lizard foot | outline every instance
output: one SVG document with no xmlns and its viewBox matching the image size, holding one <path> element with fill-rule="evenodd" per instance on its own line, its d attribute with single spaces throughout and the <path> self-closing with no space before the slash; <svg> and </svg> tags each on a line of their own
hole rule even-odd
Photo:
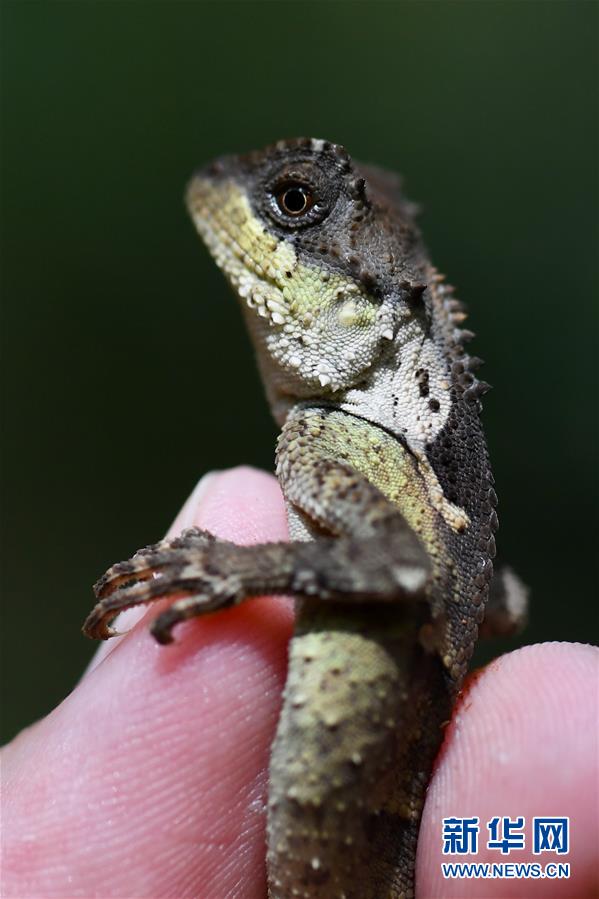
<svg viewBox="0 0 599 899">
<path fill-rule="evenodd" d="M 189 549 L 201 549 L 214 543 L 216 538 L 208 532 L 197 528 L 191 528 L 182 532 L 180 536 L 170 539 L 166 539 L 138 550 L 129 560 L 117 563 L 109 568 L 106 572 L 95 584 L 93 588 L 96 597 L 100 599 L 112 594 L 117 588 L 132 581 L 144 580 L 150 578 L 164 567 L 187 560 Z"/>
<path fill-rule="evenodd" d="M 87 636 L 97 639 L 107 639 L 118 634 L 110 625 L 110 621 L 120 612 L 137 605 L 150 603 L 166 596 L 183 596 L 169 610 L 158 617 L 152 626 L 152 633 L 161 644 L 171 642 L 170 632 L 174 624 L 187 618 L 230 605 L 237 599 L 240 586 L 235 578 L 209 577 L 208 555 L 210 548 L 216 544 L 216 538 L 208 532 L 193 527 L 174 539 L 168 539 L 141 549 L 129 560 L 115 564 L 93 585 L 98 602 L 83 625 L 83 631 Z"/>
</svg>

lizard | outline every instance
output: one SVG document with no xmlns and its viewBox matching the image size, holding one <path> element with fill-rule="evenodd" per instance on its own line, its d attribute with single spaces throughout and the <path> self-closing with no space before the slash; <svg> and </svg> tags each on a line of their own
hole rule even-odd
<svg viewBox="0 0 599 899">
<path fill-rule="evenodd" d="M 201 239 L 237 295 L 253 342 L 268 401 L 280 427 L 275 468 L 286 503 L 290 542 L 238 547 L 196 527 L 138 551 L 130 560 L 114 564 L 94 586 L 97 603 L 84 624 L 84 634 L 105 640 L 117 633 L 110 623 L 121 610 L 171 596 L 173 602 L 149 626 L 158 643 L 168 644 L 175 624 L 265 594 L 292 594 L 296 603 L 296 621 L 281 714 L 271 753 L 267 815 L 267 868 L 270 899 L 407 899 L 413 895 L 417 836 L 427 784 L 483 619 L 487 630 L 512 631 L 523 618 L 522 601 L 510 603 L 510 576 L 496 578 L 488 615 L 484 616 L 494 567 L 497 499 L 479 412 L 488 385 L 475 375 L 481 360 L 467 353 L 464 307 L 430 261 L 415 220 L 418 209 L 405 198 L 398 176 L 354 161 L 341 145 L 316 138 L 283 140 L 260 151 L 220 158 L 193 176 L 186 193 L 187 206 Z"/>
</svg>

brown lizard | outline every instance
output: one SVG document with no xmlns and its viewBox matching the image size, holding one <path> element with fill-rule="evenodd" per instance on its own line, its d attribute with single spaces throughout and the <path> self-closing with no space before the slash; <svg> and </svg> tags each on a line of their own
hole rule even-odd
<svg viewBox="0 0 599 899">
<path fill-rule="evenodd" d="M 479 412 L 487 385 L 474 374 L 480 362 L 464 350 L 471 333 L 461 328 L 465 311 L 429 260 L 414 221 L 415 213 L 394 175 L 355 163 L 342 147 L 321 139 L 284 140 L 257 153 L 221 158 L 193 178 L 187 192 L 188 207 L 200 235 L 238 297 L 246 319 L 273 414 L 282 429 L 277 448 L 277 473 L 287 504 L 291 542 L 241 547 L 196 529 L 144 549 L 108 570 L 95 586 L 98 603 L 83 626 L 87 636 L 105 639 L 114 634 L 109 622 L 123 609 L 170 595 L 175 602 L 150 625 L 155 639 L 166 644 L 176 623 L 267 593 L 291 593 L 297 599 L 297 620 L 282 711 L 271 756 L 267 831 L 269 892 L 272 899 L 395 899 L 412 896 L 418 827 L 432 766 L 484 617 L 495 556 L 496 498 Z M 487 614 L 485 628 L 510 630 L 523 611 L 511 604 L 508 577 L 494 581 L 494 615 Z"/>
</svg>

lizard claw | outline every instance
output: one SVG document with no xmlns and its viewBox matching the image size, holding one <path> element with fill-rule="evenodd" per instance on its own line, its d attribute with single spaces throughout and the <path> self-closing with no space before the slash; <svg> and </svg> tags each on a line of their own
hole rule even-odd
<svg viewBox="0 0 599 899">
<path fill-rule="evenodd" d="M 121 634 L 110 626 L 110 622 L 123 610 L 168 597 L 182 597 L 168 610 L 157 618 L 151 631 L 160 643 L 170 642 L 170 632 L 175 623 L 189 617 L 218 609 L 236 600 L 239 591 L 225 580 L 220 586 L 230 587 L 223 592 L 206 571 L 206 551 L 217 541 L 214 536 L 197 528 L 185 530 L 180 536 L 140 549 L 130 560 L 113 565 L 95 585 L 94 589 L 98 602 L 83 624 L 83 633 L 94 639 L 107 639 Z"/>
<path fill-rule="evenodd" d="M 130 559 L 112 565 L 94 585 L 93 589 L 96 597 L 100 599 L 110 595 L 117 589 L 131 582 L 149 579 L 156 573 L 176 562 L 184 563 L 189 557 L 189 549 L 199 550 L 208 546 L 216 540 L 213 535 L 198 528 L 189 528 L 176 538 L 166 539 L 138 550 Z"/>
</svg>

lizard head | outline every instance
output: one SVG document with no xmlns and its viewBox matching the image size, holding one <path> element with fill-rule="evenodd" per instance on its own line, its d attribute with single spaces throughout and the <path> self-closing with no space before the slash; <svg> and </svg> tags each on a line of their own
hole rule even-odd
<svg viewBox="0 0 599 899">
<path fill-rule="evenodd" d="M 357 383 L 397 339 L 403 322 L 416 316 L 414 299 L 422 290 L 417 265 L 418 233 L 413 223 L 414 209 L 400 196 L 398 180 L 382 171 L 354 164 L 343 147 L 315 138 L 284 141 L 252 154 L 220 158 L 193 178 L 187 190 L 187 203 L 195 225 L 211 254 L 225 274 L 243 306 L 269 392 L 289 399 L 332 395 Z"/>
</svg>

